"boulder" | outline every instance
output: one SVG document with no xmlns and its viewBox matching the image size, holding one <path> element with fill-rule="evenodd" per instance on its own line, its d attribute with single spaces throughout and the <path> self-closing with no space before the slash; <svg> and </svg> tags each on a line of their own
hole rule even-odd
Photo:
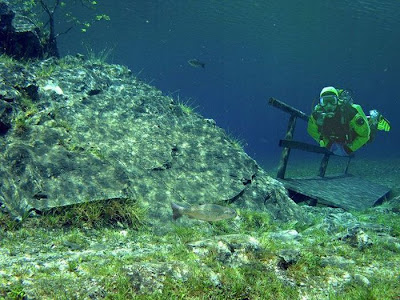
<svg viewBox="0 0 400 300">
<path fill-rule="evenodd" d="M 0 174 L 2 181 L 0 188 L 0 200 L 14 216 L 21 216 L 32 210 L 43 211 L 56 207 L 91 201 L 98 201 L 110 199 L 135 199 L 148 210 L 150 220 L 171 220 L 170 202 L 176 202 L 188 205 L 196 204 L 213 203 L 248 209 L 269 211 L 275 220 L 300 219 L 303 211 L 288 197 L 283 185 L 267 175 L 252 158 L 213 121 L 204 118 L 160 91 L 134 77 L 128 69 L 122 66 L 82 60 L 82 58 L 67 57 L 61 60 L 51 59 L 18 66 L 13 73 L 19 88 L 11 87 L 10 95 L 22 93 L 23 97 L 12 100 L 14 110 L 13 114 L 18 116 L 19 125 L 12 122 L 11 127 L 3 137 L 0 158 Z"/>
<path fill-rule="evenodd" d="M 6 54 L 17 59 L 37 59 L 43 57 L 43 47 L 41 43 L 39 27 L 37 27 L 26 18 L 25 18 L 12 8 L 7 1 L 0 0 L 0 54 Z"/>
</svg>

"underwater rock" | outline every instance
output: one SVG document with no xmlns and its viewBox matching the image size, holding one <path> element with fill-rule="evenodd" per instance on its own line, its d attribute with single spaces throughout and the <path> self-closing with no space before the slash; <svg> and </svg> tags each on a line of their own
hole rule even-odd
<svg viewBox="0 0 400 300">
<path fill-rule="evenodd" d="M 269 237 L 272 239 L 277 240 L 284 242 L 295 241 L 299 240 L 301 237 L 301 235 L 295 230 L 284 230 L 282 231 L 269 233 Z"/>
<path fill-rule="evenodd" d="M 348 268 L 355 265 L 355 261 L 351 259 L 347 259 L 341 256 L 326 256 L 328 257 L 323 257 L 321 260 L 321 264 L 323 267 L 330 266 L 331 266 L 343 269 L 344 268 Z"/>
<path fill-rule="evenodd" d="M 189 243 L 187 245 L 193 252 L 201 256 L 215 255 L 216 259 L 221 262 L 231 265 L 240 265 L 248 262 L 248 254 L 256 255 L 262 249 L 260 243 L 253 237 L 243 234 L 233 234 L 229 235 L 225 235 L 217 236 L 213 238 Z"/>
<path fill-rule="evenodd" d="M 289 268 L 289 266 L 290 266 L 294 264 L 300 259 L 301 255 L 301 254 L 300 250 L 294 249 L 285 249 L 278 252 L 278 256 L 280 259 L 279 263 L 278 261 L 278 265 L 281 269 L 285 270 Z"/>
<path fill-rule="evenodd" d="M 0 136 L 3 135 L 5 135 L 11 127 L 12 113 L 12 108 L 11 104 L 0 100 Z"/>
<path fill-rule="evenodd" d="M 190 206 L 210 203 L 245 209 L 268 211 L 274 220 L 301 220 L 305 216 L 300 208 L 289 198 L 283 185 L 269 176 L 226 133 L 214 123 L 193 112 L 182 113 L 182 109 L 171 97 L 163 96 L 161 92 L 134 77 L 130 70 L 122 66 L 107 64 L 69 56 L 60 60 L 52 58 L 44 61 L 33 61 L 28 64 L 9 60 L 7 69 L 0 64 L 0 73 L 11 82 L 17 96 L 12 101 L 13 114 L 18 116 L 18 122 L 13 121 L 3 140 L 4 147 L 0 155 L 0 175 L 4 180 L 0 188 L 0 200 L 14 216 L 19 217 L 31 210 L 42 211 L 55 207 L 111 199 L 136 199 L 147 209 L 150 223 L 164 225 L 154 227 L 160 231 L 167 230 L 172 223 L 171 201 Z"/>
<path fill-rule="evenodd" d="M 0 0 L 0 54 L 6 54 L 18 59 L 35 59 L 43 57 L 43 49 L 40 38 L 40 35 L 37 27 L 25 17 L 20 16 L 17 11 L 13 11 L 8 2 Z"/>
<path fill-rule="evenodd" d="M 336 235 L 339 239 L 344 241 L 351 245 L 351 246 L 356 247 L 360 250 L 365 249 L 363 248 L 369 247 L 373 245 L 373 243 L 371 239 L 362 229 L 357 226 L 356 227 L 348 229 L 343 235 L 343 233 Z"/>
<path fill-rule="evenodd" d="M 138 263 L 126 266 L 123 268 L 127 275 L 129 276 L 132 287 L 138 294 L 161 293 L 163 289 L 164 285 L 164 281 L 169 277 L 175 280 L 184 281 L 191 275 L 187 267 L 182 264 L 174 263 Z"/>
<path fill-rule="evenodd" d="M 366 277 L 360 274 L 354 274 L 353 278 L 355 282 L 362 285 L 366 287 L 370 286 L 371 284 L 370 280 Z"/>
</svg>

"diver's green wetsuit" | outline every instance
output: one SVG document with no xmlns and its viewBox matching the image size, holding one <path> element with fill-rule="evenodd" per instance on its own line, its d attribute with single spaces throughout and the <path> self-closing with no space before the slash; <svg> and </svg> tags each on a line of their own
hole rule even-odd
<svg viewBox="0 0 400 300">
<path fill-rule="evenodd" d="M 330 149 L 333 143 L 341 144 L 348 155 L 349 154 L 357 150 L 369 141 L 370 137 L 370 127 L 367 118 L 360 105 L 354 104 L 340 100 L 340 95 L 343 90 L 337 90 L 333 88 L 332 89 L 321 92 L 321 97 L 326 94 L 336 96 L 339 100 L 333 110 L 328 113 L 321 103 L 316 105 L 308 122 L 308 126 L 307 131 L 321 146 Z"/>
<path fill-rule="evenodd" d="M 337 112 L 332 118 L 324 120 L 325 121 L 323 126 L 319 126 L 317 122 L 321 109 L 318 104 L 309 119 L 307 131 L 321 146 L 329 149 L 333 142 L 338 142 L 344 145 L 346 152 L 350 153 L 357 150 L 369 141 L 370 135 L 370 130 L 367 118 L 361 107 L 355 103 L 346 107 L 347 112 L 345 113 L 346 117 L 342 118 Z"/>
</svg>

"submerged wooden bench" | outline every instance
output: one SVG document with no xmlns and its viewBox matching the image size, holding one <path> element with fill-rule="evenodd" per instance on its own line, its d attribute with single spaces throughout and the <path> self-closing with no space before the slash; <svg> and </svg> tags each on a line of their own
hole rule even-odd
<svg viewBox="0 0 400 300">
<path fill-rule="evenodd" d="M 326 176 L 326 171 L 330 156 L 334 154 L 325 148 L 293 140 L 294 131 L 297 117 L 306 121 L 310 118 L 304 113 L 274 98 L 269 98 L 269 104 L 282 110 L 290 114 L 288 128 L 284 139 L 279 141 L 279 146 L 283 148 L 280 162 L 278 168 L 277 179 L 282 182 L 293 199 L 297 202 L 312 199 L 313 205 L 321 204 L 333 207 L 338 207 L 347 210 L 363 210 L 381 203 L 390 194 L 390 188 L 372 182 L 348 173 L 349 164 L 354 155 L 344 158 L 348 160 L 343 174 Z M 291 149 L 296 149 L 309 152 L 323 154 L 323 156 L 317 176 L 306 178 L 285 178 L 285 174 Z"/>
<path fill-rule="evenodd" d="M 373 183 L 372 182 L 362 178 L 348 174 L 342 174 L 344 175 L 307 178 L 291 178 L 280 180 L 292 195 L 294 193 L 303 195 L 305 199 L 307 198 L 314 199 L 316 204 L 321 204 L 333 207 L 339 207 L 348 210 L 363 210 L 381 203 L 390 192 L 390 189 L 384 186 Z"/>
</svg>

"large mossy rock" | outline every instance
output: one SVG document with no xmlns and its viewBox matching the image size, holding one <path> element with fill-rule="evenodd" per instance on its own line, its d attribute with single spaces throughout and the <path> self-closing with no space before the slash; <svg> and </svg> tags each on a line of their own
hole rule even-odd
<svg viewBox="0 0 400 300">
<path fill-rule="evenodd" d="M 13 215 L 20 216 L 33 209 L 42 211 L 54 207 L 84 202 L 118 198 L 138 199 L 147 208 L 152 219 L 162 220 L 171 219 L 170 202 L 186 204 L 221 203 L 249 209 L 268 209 L 275 218 L 290 219 L 301 215 L 299 208 L 287 195 L 281 184 L 269 176 L 212 120 L 206 119 L 152 87 L 136 79 L 127 68 L 68 56 L 61 60 L 52 59 L 40 62 L 18 63 L 4 58 L 0 63 L 0 72 L 4 83 L 0 87 L 0 101 L 10 107 L 8 111 L 12 116 L 11 127 L 1 138 L 0 167 L 1 184 L 0 189 L 0 200 Z"/>
<path fill-rule="evenodd" d="M 18 59 L 33 59 L 42 58 L 46 54 L 53 54 L 45 49 L 47 42 L 39 28 L 35 25 L 36 21 L 22 15 L 18 9 L 9 4 L 9 1 L 0 0 L 0 54 L 5 54 Z"/>
</svg>

